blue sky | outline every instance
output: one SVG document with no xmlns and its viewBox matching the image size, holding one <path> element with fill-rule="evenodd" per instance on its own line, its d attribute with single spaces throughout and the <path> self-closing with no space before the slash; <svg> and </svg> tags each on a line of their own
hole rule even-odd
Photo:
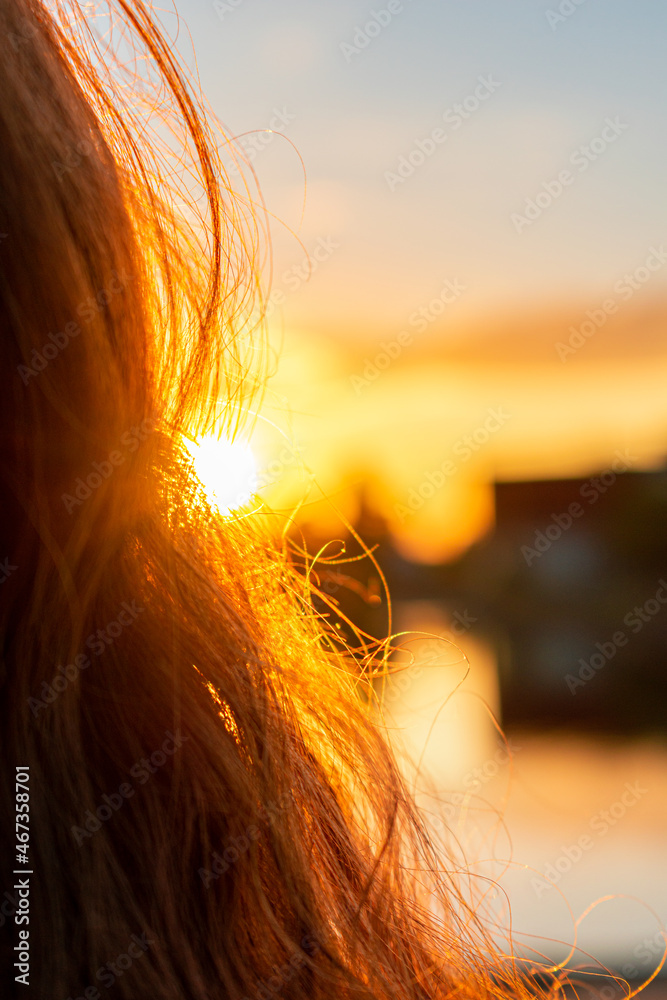
<svg viewBox="0 0 667 1000">
<path fill-rule="evenodd" d="M 596 303 L 619 276 L 641 265 L 651 248 L 667 236 L 666 200 L 664 191 L 667 6 L 655 0 L 634 3 L 612 0 L 518 2 L 514 0 L 399 0 L 368 2 L 287 2 L 283 0 L 221 0 L 218 11 L 211 0 L 180 0 L 178 9 L 191 32 L 203 87 L 218 115 L 233 134 L 266 128 L 281 108 L 290 120 L 283 128 L 305 161 L 308 183 L 307 211 L 299 236 L 308 252 L 320 237 L 334 239 L 340 246 L 284 308 L 287 322 L 354 338 L 376 337 L 434 294 L 446 278 L 457 278 L 470 288 L 457 307 L 459 318 L 569 298 Z M 253 159 L 270 208 L 291 228 L 299 225 L 303 185 L 301 164 L 290 144 L 277 137 Z M 608 119 L 624 124 L 623 132 L 532 222 L 517 233 L 513 218 L 567 167 L 575 150 L 599 137 Z M 401 156 L 408 157 L 443 121 L 443 112 L 474 93 L 480 76 L 498 81 L 498 89 L 409 176 L 391 186 Z M 303 259 L 304 249 L 278 225 L 273 228 L 277 278 Z M 665 289 L 667 268 L 651 277 L 650 293 Z M 364 40 L 356 31 L 362 29 L 368 44 L 354 52 L 340 47 Z M 184 35 L 177 43 L 192 63 Z M 557 21 L 559 7 L 574 12 Z"/>
</svg>

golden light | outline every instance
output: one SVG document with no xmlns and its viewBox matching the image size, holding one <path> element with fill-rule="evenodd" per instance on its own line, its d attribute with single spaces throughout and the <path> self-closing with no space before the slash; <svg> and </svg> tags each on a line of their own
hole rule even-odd
<svg viewBox="0 0 667 1000">
<path fill-rule="evenodd" d="M 247 504 L 254 494 L 257 481 L 257 467 L 255 458 L 249 445 L 242 441 L 230 441 L 224 437 L 208 435 L 195 442 L 186 440 L 185 445 L 194 459 L 195 471 L 205 490 L 208 500 L 222 515 L 231 513 Z"/>
</svg>

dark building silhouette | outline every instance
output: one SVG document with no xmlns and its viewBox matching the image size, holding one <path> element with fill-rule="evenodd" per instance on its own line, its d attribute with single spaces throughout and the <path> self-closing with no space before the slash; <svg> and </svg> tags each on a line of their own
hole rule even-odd
<svg viewBox="0 0 667 1000">
<path fill-rule="evenodd" d="M 667 471 L 637 473 L 608 471 L 587 479 L 497 483 L 495 487 L 496 518 L 494 530 L 454 562 L 429 567 L 409 562 L 396 553 L 386 524 L 362 497 L 361 516 L 355 527 L 382 567 L 394 602 L 426 599 L 442 603 L 446 615 L 455 609 L 476 619 L 473 629 L 495 647 L 499 663 L 503 725 L 580 728 L 618 735 L 667 731 Z M 368 557 L 326 570 L 321 578 L 342 612 L 372 636 L 386 637 L 387 609 L 378 575 Z M 346 540 L 347 556 L 360 556 L 363 550 L 350 535 Z M 354 646 L 355 635 L 342 623 L 341 630 Z"/>
</svg>

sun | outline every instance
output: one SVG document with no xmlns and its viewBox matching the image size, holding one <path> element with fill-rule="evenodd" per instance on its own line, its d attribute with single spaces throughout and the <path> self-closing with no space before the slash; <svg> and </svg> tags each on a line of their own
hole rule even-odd
<svg viewBox="0 0 667 1000">
<path fill-rule="evenodd" d="M 195 471 L 205 490 L 208 499 L 212 506 L 224 515 L 232 513 L 247 504 L 254 494 L 257 481 L 257 467 L 255 458 L 249 445 L 241 441 L 230 441 L 224 437 L 211 435 L 200 438 L 197 442 L 185 440 L 185 444 L 194 460 Z"/>
</svg>

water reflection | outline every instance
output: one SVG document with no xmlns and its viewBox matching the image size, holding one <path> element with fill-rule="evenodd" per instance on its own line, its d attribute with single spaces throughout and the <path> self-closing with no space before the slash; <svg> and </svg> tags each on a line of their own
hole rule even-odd
<svg viewBox="0 0 667 1000">
<path fill-rule="evenodd" d="M 558 731 L 513 730 L 500 739 L 492 718 L 499 713 L 497 658 L 490 642 L 476 634 L 473 626 L 455 635 L 450 611 L 440 602 L 410 601 L 396 604 L 397 630 L 434 634 L 403 643 L 415 660 L 386 682 L 383 714 L 400 757 L 430 814 L 435 833 L 447 828 L 443 847 L 460 858 L 463 854 L 479 877 L 478 896 L 506 926 L 510 908 L 516 942 L 525 956 L 539 952 L 553 961 L 564 961 L 572 944 L 578 945 L 571 964 L 589 963 L 591 954 L 633 982 L 647 977 L 660 962 L 665 945 L 660 928 L 667 918 L 667 745 L 656 738 L 623 742 Z M 498 889 L 488 892 L 488 878 L 498 882 Z"/>
</svg>

